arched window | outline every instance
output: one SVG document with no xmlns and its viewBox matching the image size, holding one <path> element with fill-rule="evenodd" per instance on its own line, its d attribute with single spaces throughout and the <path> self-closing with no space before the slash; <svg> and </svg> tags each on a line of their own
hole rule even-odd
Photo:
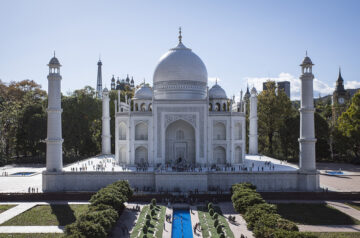
<svg viewBox="0 0 360 238">
<path fill-rule="evenodd" d="M 225 140 L 226 138 L 226 128 L 224 124 L 220 122 L 216 122 L 213 129 L 213 139 L 216 140 Z"/>
<path fill-rule="evenodd" d="M 136 148 L 135 153 L 135 164 L 138 165 L 144 165 L 148 164 L 148 152 L 147 148 L 143 146 L 140 146 Z"/>
<path fill-rule="evenodd" d="M 223 111 L 227 111 L 226 108 L 226 103 L 223 103 Z"/>
<path fill-rule="evenodd" d="M 235 124 L 234 133 L 234 139 L 237 140 L 241 140 L 242 138 L 242 127 L 240 122 L 239 122 Z"/>
<path fill-rule="evenodd" d="M 214 149 L 213 153 L 214 159 L 213 157 L 215 163 L 220 164 L 226 164 L 226 151 L 223 146 L 219 146 L 215 148 Z"/>
<path fill-rule="evenodd" d="M 148 110 L 151 111 L 152 111 L 152 103 L 150 103 L 148 107 Z"/>
<path fill-rule="evenodd" d="M 146 104 L 144 103 L 142 103 L 140 107 L 141 109 L 141 111 L 146 111 Z"/>
<path fill-rule="evenodd" d="M 184 131 L 182 130 L 178 130 L 176 133 L 176 140 L 184 140 Z"/>
<path fill-rule="evenodd" d="M 221 110 L 221 106 L 220 103 L 216 103 L 215 106 L 215 111 L 220 111 Z"/>
<path fill-rule="evenodd" d="M 148 127 L 146 123 L 142 122 L 138 123 L 135 127 L 135 140 L 148 140 Z"/>
<path fill-rule="evenodd" d="M 127 131 L 126 124 L 124 122 L 120 122 L 119 127 L 119 132 L 118 136 L 119 140 L 126 140 L 126 129 Z"/>
<path fill-rule="evenodd" d="M 235 149 L 235 164 L 239 164 L 242 163 L 242 148 L 239 146 L 238 145 Z"/>
<path fill-rule="evenodd" d="M 212 103 L 209 103 L 209 111 L 212 111 Z"/>
<path fill-rule="evenodd" d="M 138 104 L 136 102 L 135 107 L 135 111 L 138 111 Z"/>
</svg>

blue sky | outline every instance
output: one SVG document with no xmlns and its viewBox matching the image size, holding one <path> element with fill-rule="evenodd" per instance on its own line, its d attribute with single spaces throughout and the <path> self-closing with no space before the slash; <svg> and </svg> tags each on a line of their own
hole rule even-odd
<svg viewBox="0 0 360 238">
<path fill-rule="evenodd" d="M 309 0 L 295 1 L 168 1 L 39 1 L 14 1 L 0 1 L 0 79 L 6 82 L 33 79 L 47 89 L 47 64 L 52 56 L 54 49 L 62 65 L 62 89 L 64 93 L 90 85 L 95 88 L 99 53 L 103 62 L 103 85 L 110 86 L 110 79 L 113 74 L 123 79 L 128 74 L 134 76 L 135 84 L 145 80 L 152 83 L 152 76 L 159 58 L 169 49 L 177 45 L 178 27 L 183 26 L 183 43 L 201 57 L 207 67 L 210 87 L 214 82 L 214 78 L 219 78 L 219 84 L 226 90 L 229 97 L 246 88 L 246 84 L 254 85 L 261 91 L 261 82 L 269 78 L 277 80 L 290 79 L 293 99 L 299 97 L 299 84 L 300 64 L 307 50 L 315 65 L 313 71 L 316 78 L 314 84 L 315 96 L 331 93 L 338 75 L 338 67 L 341 66 L 346 88 L 360 87 L 359 67 L 360 69 L 360 1 Z"/>
</svg>

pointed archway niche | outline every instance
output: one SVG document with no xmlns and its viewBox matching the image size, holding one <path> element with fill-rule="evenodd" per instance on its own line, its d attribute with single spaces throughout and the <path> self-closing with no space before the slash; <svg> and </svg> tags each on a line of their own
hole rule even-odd
<svg viewBox="0 0 360 238">
<path fill-rule="evenodd" d="M 179 120 L 175 121 L 168 125 L 166 129 L 165 136 L 165 146 L 166 163 L 174 165 L 179 164 L 186 165 L 191 164 L 195 164 L 196 158 L 195 130 L 193 126 L 187 122 L 183 120 L 179 119 Z"/>
</svg>

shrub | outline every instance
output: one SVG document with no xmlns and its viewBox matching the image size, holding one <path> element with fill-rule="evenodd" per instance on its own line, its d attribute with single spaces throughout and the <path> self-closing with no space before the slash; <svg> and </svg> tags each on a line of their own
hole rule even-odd
<svg viewBox="0 0 360 238">
<path fill-rule="evenodd" d="M 77 226 L 77 230 L 78 228 L 80 234 L 88 238 L 102 238 L 107 236 L 107 234 L 105 231 L 105 230 L 100 224 L 94 223 L 90 221 L 85 221 L 83 222 L 78 222 Z"/>
<path fill-rule="evenodd" d="M 237 190 L 244 189 L 256 190 L 256 186 L 250 183 L 240 183 L 232 185 L 231 189 L 232 193 Z"/>
<path fill-rule="evenodd" d="M 153 210 L 154 208 L 154 207 L 151 203 L 150 205 L 150 210 Z"/>
<path fill-rule="evenodd" d="M 224 233 L 221 233 L 219 237 L 220 238 L 225 238 L 225 237 Z"/>
<path fill-rule="evenodd" d="M 146 226 L 149 226 L 150 228 L 150 220 L 146 220 Z"/>
<path fill-rule="evenodd" d="M 236 211 L 242 214 L 244 214 L 248 208 L 256 204 L 260 204 L 265 203 L 264 199 L 257 193 L 249 193 L 249 194 L 245 196 L 241 196 L 233 202 L 234 207 Z M 237 191 L 236 193 L 232 196 L 237 195 Z"/>
<path fill-rule="evenodd" d="M 208 210 L 213 209 L 213 204 L 212 203 L 208 203 L 208 207 L 207 205 Z"/>
<path fill-rule="evenodd" d="M 156 214 L 155 210 L 151 210 L 151 215 L 153 218 Z"/>
<path fill-rule="evenodd" d="M 217 219 L 218 217 L 218 213 L 215 212 L 213 216 L 213 219 Z"/>
<path fill-rule="evenodd" d="M 90 202 L 89 208 L 87 212 L 79 217 L 74 223 L 66 226 L 65 230 L 67 237 L 78 238 L 85 238 L 107 237 L 107 232 L 111 232 L 110 231 L 118 219 L 120 214 L 124 207 L 124 203 L 131 197 L 133 193 L 128 182 L 126 181 L 119 181 L 105 187 L 101 189 L 95 194 L 91 197 Z"/>
<path fill-rule="evenodd" d="M 255 204 L 255 205 L 248 208 L 244 216 L 245 221 L 246 219 L 248 229 L 252 230 L 254 227 L 255 223 L 259 218 L 261 215 L 266 214 L 272 214 L 276 213 L 276 206 L 265 203 L 261 204 Z"/>
<path fill-rule="evenodd" d="M 215 219 L 214 223 L 214 227 L 217 227 L 219 223 L 218 219 Z"/>
<path fill-rule="evenodd" d="M 151 220 L 151 216 L 148 214 L 147 213 L 146 218 L 147 220 Z"/>
<path fill-rule="evenodd" d="M 117 212 L 113 209 L 106 209 L 108 210 L 96 211 L 91 211 L 86 213 L 79 218 L 80 221 L 88 221 L 92 222 L 96 224 L 100 224 L 104 229 L 107 232 L 109 232 L 114 224 L 115 224 L 118 218 L 119 217 Z"/>
<path fill-rule="evenodd" d="M 272 236 L 274 238 L 285 238 L 283 237 L 290 238 L 316 238 L 317 236 L 307 233 L 300 232 L 288 231 L 280 229 L 279 229 L 275 231 Z"/>
<path fill-rule="evenodd" d="M 156 199 L 154 198 L 151 200 L 151 204 L 154 206 L 156 206 Z"/>
<path fill-rule="evenodd" d="M 210 210 L 209 208 L 209 212 L 210 216 L 213 216 L 214 212 L 215 211 L 211 208 Z"/>
<path fill-rule="evenodd" d="M 95 206 L 101 204 L 108 205 L 112 207 L 120 214 L 122 211 L 124 207 L 124 204 L 125 200 L 123 196 L 110 193 L 106 192 L 108 193 L 103 193 L 98 196 L 95 197 L 90 199 L 91 204 Z"/>
<path fill-rule="evenodd" d="M 145 234 L 144 233 L 143 238 L 147 238 L 147 235 Z"/>
<path fill-rule="evenodd" d="M 148 230 L 147 226 L 145 225 L 143 228 L 143 233 L 146 234 L 147 234 Z"/>
<path fill-rule="evenodd" d="M 216 228 L 218 234 L 220 234 L 222 231 L 222 226 L 219 224 Z"/>
</svg>

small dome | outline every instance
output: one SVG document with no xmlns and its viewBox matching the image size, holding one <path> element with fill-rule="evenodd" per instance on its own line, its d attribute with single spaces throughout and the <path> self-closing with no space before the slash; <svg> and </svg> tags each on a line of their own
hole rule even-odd
<svg viewBox="0 0 360 238">
<path fill-rule="evenodd" d="M 51 58 L 51 60 L 49 62 L 49 67 L 50 65 L 55 66 L 61 66 L 58 59 L 54 56 L 55 57 Z"/>
<path fill-rule="evenodd" d="M 216 83 L 209 91 L 209 98 L 212 99 L 227 99 L 227 97 L 225 91 L 221 86 Z"/>
<path fill-rule="evenodd" d="M 310 57 L 306 56 L 302 62 L 301 66 L 302 64 L 302 66 L 305 65 L 313 65 L 312 61 L 311 61 Z"/>
<path fill-rule="evenodd" d="M 105 87 L 103 90 L 103 92 L 108 92 L 108 89 Z"/>
<path fill-rule="evenodd" d="M 251 90 L 251 94 L 256 94 L 257 92 L 256 88 L 254 86 Z"/>
<path fill-rule="evenodd" d="M 148 85 L 144 84 L 142 84 L 144 85 L 140 88 L 136 90 L 134 98 L 135 99 L 151 100 L 153 95 L 153 91 L 152 90 Z"/>
</svg>

